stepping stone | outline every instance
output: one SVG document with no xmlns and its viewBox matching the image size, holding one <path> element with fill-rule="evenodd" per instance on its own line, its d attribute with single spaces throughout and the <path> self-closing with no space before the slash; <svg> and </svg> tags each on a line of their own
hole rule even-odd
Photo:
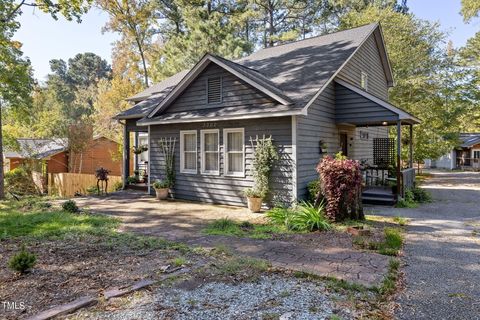
<svg viewBox="0 0 480 320">
<path fill-rule="evenodd" d="M 125 295 L 134 291 L 136 291 L 151 285 L 155 282 L 151 280 L 141 280 L 128 287 L 124 288 L 114 288 L 110 290 L 105 291 L 104 293 L 104 297 L 107 301 L 108 300 L 112 298 L 121 296 Z"/>
<path fill-rule="evenodd" d="M 95 304 L 98 302 L 96 298 L 91 297 L 83 297 L 75 300 L 67 304 L 57 306 L 39 313 L 31 317 L 27 318 L 27 320 L 44 320 L 51 319 L 58 316 L 65 315 L 72 313 L 77 310 L 81 308 Z"/>
</svg>

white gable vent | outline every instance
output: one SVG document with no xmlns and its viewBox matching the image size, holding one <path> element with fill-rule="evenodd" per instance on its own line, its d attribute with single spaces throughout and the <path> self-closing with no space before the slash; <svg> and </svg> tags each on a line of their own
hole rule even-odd
<svg viewBox="0 0 480 320">
<path fill-rule="evenodd" d="M 207 83 L 207 103 L 220 103 L 222 100 L 222 88 L 221 77 L 211 77 L 213 78 L 208 78 Z"/>
</svg>

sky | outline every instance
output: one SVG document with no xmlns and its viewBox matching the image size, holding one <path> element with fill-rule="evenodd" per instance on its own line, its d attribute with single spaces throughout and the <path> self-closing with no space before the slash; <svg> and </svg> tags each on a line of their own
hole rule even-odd
<svg viewBox="0 0 480 320">
<path fill-rule="evenodd" d="M 78 53 L 92 52 L 111 62 L 111 47 L 113 42 L 119 38 L 119 34 L 107 33 L 102 33 L 102 29 L 109 17 L 98 9 L 91 9 L 82 19 L 82 23 L 71 22 L 59 17 L 58 21 L 53 20 L 50 16 L 32 8 L 25 8 L 19 19 L 21 26 L 14 38 L 23 43 L 23 53 L 30 58 L 34 69 L 34 74 L 37 79 L 43 81 L 50 70 L 49 63 L 50 59 L 62 59 L 66 61 Z M 455 47 L 463 46 L 470 37 L 480 30 L 480 18 L 474 20 L 469 24 L 465 24 L 459 13 L 461 0 L 407 0 L 410 9 L 417 17 L 428 20 L 440 22 L 442 31 L 447 32 Z"/>
</svg>

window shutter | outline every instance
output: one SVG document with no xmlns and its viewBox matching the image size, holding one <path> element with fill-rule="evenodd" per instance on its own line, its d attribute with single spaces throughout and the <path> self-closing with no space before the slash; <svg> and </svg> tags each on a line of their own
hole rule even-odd
<svg viewBox="0 0 480 320">
<path fill-rule="evenodd" d="M 208 78 L 207 83 L 207 103 L 220 103 L 222 100 L 222 92 L 221 77 L 217 77 L 213 78 Z"/>
</svg>

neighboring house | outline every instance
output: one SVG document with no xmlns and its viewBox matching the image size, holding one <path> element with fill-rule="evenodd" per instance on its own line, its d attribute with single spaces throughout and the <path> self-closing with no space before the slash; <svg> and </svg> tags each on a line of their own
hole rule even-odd
<svg viewBox="0 0 480 320">
<path fill-rule="evenodd" d="M 69 157 L 70 167 L 70 171 L 76 173 L 83 173 L 94 174 L 96 169 L 102 167 L 110 170 L 110 175 L 120 176 L 122 172 L 122 161 L 119 155 L 119 143 L 102 136 L 97 136 L 90 141 L 84 151 L 80 153 L 71 152 Z"/>
<path fill-rule="evenodd" d="M 475 169 L 480 169 L 480 133 L 460 133 L 459 138 L 460 144 L 448 153 L 435 160 L 431 160 L 429 159 L 425 161 L 425 166 L 431 168 L 454 169 L 459 168 L 466 169 L 470 168 Z"/>
<path fill-rule="evenodd" d="M 12 170 L 21 165 L 27 164 L 32 165 L 34 171 L 42 172 L 42 174 L 71 172 L 78 173 L 94 174 L 97 168 L 102 167 L 109 169 L 112 175 L 121 175 L 122 170 L 121 159 L 115 159 L 115 154 L 118 154 L 119 144 L 111 140 L 104 137 L 95 137 L 88 142 L 85 150 L 81 153 L 68 152 L 68 141 L 65 139 L 18 139 L 18 151 L 5 152 L 4 157 L 7 163 L 6 168 Z"/>
<path fill-rule="evenodd" d="M 59 173 L 68 171 L 68 157 L 67 155 L 66 140 L 62 139 L 18 139 L 18 151 L 6 151 L 4 154 L 8 170 L 12 170 L 23 165 L 30 165 L 35 166 L 34 170 L 45 173 Z"/>
<path fill-rule="evenodd" d="M 243 188 L 252 186 L 252 148 L 250 140 L 264 135 L 272 137 L 282 159 L 276 163 L 271 176 L 273 200 L 288 202 L 305 198 L 307 184 L 318 177 L 315 168 L 321 157 L 341 151 L 350 158 L 361 160 L 375 166 L 382 151 L 389 157 L 396 156 L 389 153 L 394 144 L 388 137 L 388 126 L 412 125 L 418 123 L 418 119 L 388 102 L 388 90 L 393 84 L 392 74 L 380 26 L 376 23 L 361 27 L 259 50 L 251 55 L 234 61 L 207 53 L 192 69 L 181 72 L 127 99 L 136 105 L 116 116 L 124 125 L 124 179 L 129 175 L 131 134 L 148 136 L 148 168 L 150 182 L 165 177 L 162 154 L 159 143 L 160 138 L 176 138 L 175 154 L 176 183 L 173 189 L 175 198 L 244 206 Z M 398 183 L 411 183 L 412 169 L 403 171 L 398 167 Z"/>
</svg>

